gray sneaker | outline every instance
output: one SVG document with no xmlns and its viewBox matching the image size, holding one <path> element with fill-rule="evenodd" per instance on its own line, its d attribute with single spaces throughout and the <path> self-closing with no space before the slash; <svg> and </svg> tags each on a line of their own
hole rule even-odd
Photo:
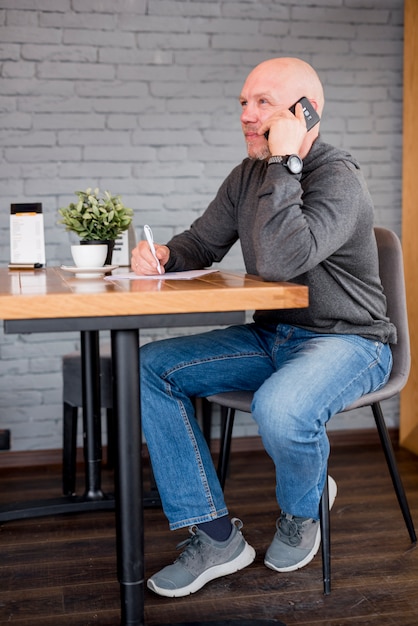
<svg viewBox="0 0 418 626">
<path fill-rule="evenodd" d="M 233 518 L 231 522 L 232 530 L 230 537 L 225 541 L 221 542 L 213 540 L 204 532 L 195 526 L 189 528 L 191 537 L 177 546 L 178 548 L 185 547 L 185 549 L 173 564 L 167 566 L 150 578 L 147 583 L 148 588 L 160 595 L 168 597 L 182 597 L 198 591 L 208 582 L 216 578 L 233 573 L 244 568 L 253 562 L 255 558 L 255 551 L 245 540 L 240 530 L 243 525 L 239 519 Z"/>
<path fill-rule="evenodd" d="M 318 551 L 321 539 L 320 526 L 319 521 L 309 518 L 293 516 L 282 512 L 276 524 L 277 531 L 271 544 L 266 553 L 264 562 L 267 567 L 276 571 L 283 572 L 293 571 L 301 568 L 308 564 L 314 557 Z M 337 486 L 333 478 L 328 476 L 329 498 L 329 505 L 331 509 L 335 499 L 337 491 Z"/>
</svg>

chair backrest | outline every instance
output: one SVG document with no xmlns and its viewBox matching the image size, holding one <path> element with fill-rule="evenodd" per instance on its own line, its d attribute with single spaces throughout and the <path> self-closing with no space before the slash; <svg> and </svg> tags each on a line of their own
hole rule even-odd
<svg viewBox="0 0 418 626">
<path fill-rule="evenodd" d="M 397 343 L 392 345 L 393 366 L 389 381 L 381 390 L 367 394 L 351 405 L 346 410 L 364 406 L 387 399 L 393 396 L 403 388 L 407 381 L 410 369 L 410 345 L 407 310 L 402 248 L 398 236 L 391 230 L 381 227 L 375 227 L 375 233 L 377 242 L 379 259 L 379 271 L 382 283 L 387 300 L 387 314 L 397 329 Z"/>
</svg>

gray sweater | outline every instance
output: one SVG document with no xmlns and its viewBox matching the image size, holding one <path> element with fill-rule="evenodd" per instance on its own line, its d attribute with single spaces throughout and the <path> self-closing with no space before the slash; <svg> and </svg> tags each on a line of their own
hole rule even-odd
<svg viewBox="0 0 418 626">
<path fill-rule="evenodd" d="M 320 333 L 351 333 L 386 342 L 396 343 L 396 330 L 386 316 L 386 302 L 378 273 L 377 249 L 373 229 L 373 205 L 358 164 L 349 154 L 324 143 L 318 138 L 305 159 L 302 174 L 293 176 L 282 164 L 268 164 L 264 161 L 246 159 L 231 172 L 202 216 L 193 223 L 190 229 L 176 236 L 169 242 L 170 260 L 166 267 L 168 271 L 203 268 L 221 260 L 236 241 L 240 240 L 247 273 L 260 276 L 266 281 L 290 281 L 309 286 L 309 308 L 255 312 L 256 323 L 269 327 L 281 323 L 296 325 Z"/>
</svg>

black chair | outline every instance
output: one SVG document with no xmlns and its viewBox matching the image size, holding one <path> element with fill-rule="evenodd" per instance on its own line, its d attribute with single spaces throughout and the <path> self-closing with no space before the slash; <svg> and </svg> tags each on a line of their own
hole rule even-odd
<svg viewBox="0 0 418 626">
<path fill-rule="evenodd" d="M 62 479 L 64 495 L 71 495 L 75 493 L 76 477 L 77 430 L 79 411 L 83 406 L 81 352 L 73 352 L 63 356 L 62 364 L 63 384 L 63 466 Z M 115 438 L 115 426 L 113 413 L 112 380 L 112 374 L 110 346 L 102 346 L 100 353 L 100 393 L 101 407 L 106 409 L 107 427 L 107 468 L 114 468 Z"/>
<path fill-rule="evenodd" d="M 392 445 L 381 407 L 381 402 L 398 394 L 407 382 L 410 366 L 410 347 L 403 266 L 402 248 L 399 239 L 393 231 L 384 228 L 376 227 L 375 232 L 378 248 L 380 276 L 387 299 L 388 316 L 398 329 L 398 342 L 392 346 L 393 360 L 393 368 L 387 384 L 380 390 L 365 395 L 346 408 L 344 412 L 367 406 L 371 406 L 381 443 L 397 497 L 411 541 L 416 543 L 416 535 L 408 503 L 397 465 Z M 235 411 L 251 412 L 253 393 L 248 391 L 218 393 L 207 398 L 209 402 L 221 405 L 222 428 L 220 453 L 218 463 L 218 474 L 222 487 L 224 487 L 227 473 Z M 320 507 L 324 593 L 329 595 L 331 588 L 329 504 L 328 497 L 328 485 L 326 481 Z"/>
</svg>

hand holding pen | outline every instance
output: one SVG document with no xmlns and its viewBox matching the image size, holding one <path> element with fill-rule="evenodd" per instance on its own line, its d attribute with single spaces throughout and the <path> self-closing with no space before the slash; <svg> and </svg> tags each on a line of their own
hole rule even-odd
<svg viewBox="0 0 418 626">
<path fill-rule="evenodd" d="M 147 224 L 144 227 L 145 240 L 140 241 L 136 247 L 132 252 L 131 264 L 133 271 L 139 275 L 147 275 L 164 274 L 164 266 L 168 261 L 170 254 L 169 248 L 167 246 L 155 244 L 151 228 Z"/>
<path fill-rule="evenodd" d="M 162 274 L 162 271 L 160 262 L 157 256 L 154 244 L 153 234 L 151 229 L 149 225 L 144 225 L 144 232 L 149 246 L 152 254 L 157 263 L 157 269 L 159 274 Z"/>
</svg>

